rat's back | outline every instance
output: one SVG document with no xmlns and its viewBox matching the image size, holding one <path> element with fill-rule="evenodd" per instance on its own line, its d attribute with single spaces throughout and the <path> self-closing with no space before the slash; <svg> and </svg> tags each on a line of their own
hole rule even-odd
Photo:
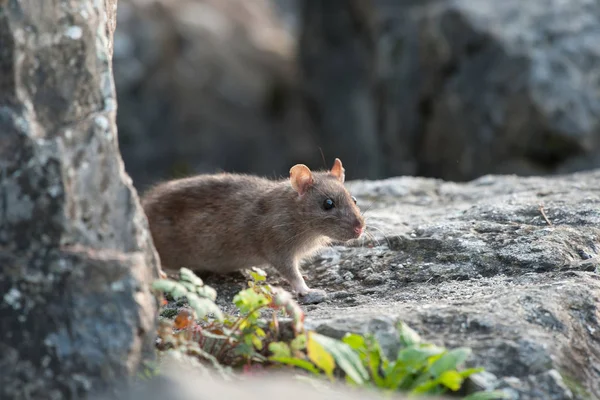
<svg viewBox="0 0 600 400">
<path fill-rule="evenodd" d="M 251 219 L 255 205 L 262 195 L 279 183 L 255 176 L 222 173 L 213 175 L 201 175 L 162 183 L 149 190 L 143 197 L 142 203 L 148 219 L 153 240 L 165 270 L 177 270 L 183 266 L 195 270 L 209 270 L 217 272 L 228 272 L 243 265 L 257 265 L 263 262 L 253 247 L 248 225 Z"/>
</svg>

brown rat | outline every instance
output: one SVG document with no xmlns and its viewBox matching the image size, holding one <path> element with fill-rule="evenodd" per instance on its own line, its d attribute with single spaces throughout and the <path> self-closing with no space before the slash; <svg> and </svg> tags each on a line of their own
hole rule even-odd
<svg viewBox="0 0 600 400">
<path fill-rule="evenodd" d="M 224 273 L 251 267 L 269 264 L 278 270 L 305 302 L 320 302 L 327 296 L 324 291 L 308 287 L 298 269 L 299 261 L 333 240 L 344 241 L 359 238 L 364 230 L 365 222 L 355 201 L 344 186 L 345 170 L 337 157 L 330 171 L 312 172 L 304 163 L 291 167 L 289 179 L 274 180 L 248 175 L 224 173 L 198 176 L 174 180 L 159 184 L 146 193 L 142 200 L 153 240 L 165 270 L 177 270 L 182 267 Z"/>
</svg>

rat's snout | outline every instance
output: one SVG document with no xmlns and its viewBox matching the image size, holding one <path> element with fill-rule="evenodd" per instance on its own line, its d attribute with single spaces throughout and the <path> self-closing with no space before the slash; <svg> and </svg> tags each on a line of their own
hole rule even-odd
<svg viewBox="0 0 600 400">
<path fill-rule="evenodd" d="M 360 225 L 358 225 L 354 227 L 354 231 L 357 235 L 358 236 L 362 235 L 364 228 Z"/>
<path fill-rule="evenodd" d="M 364 221 L 361 219 L 356 219 L 353 225 L 353 229 L 355 234 L 356 234 L 356 237 L 360 237 L 364 231 Z"/>
</svg>

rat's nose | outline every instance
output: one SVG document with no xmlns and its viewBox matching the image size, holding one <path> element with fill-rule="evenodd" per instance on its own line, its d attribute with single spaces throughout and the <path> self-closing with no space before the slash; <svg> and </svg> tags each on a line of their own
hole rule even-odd
<svg viewBox="0 0 600 400">
<path fill-rule="evenodd" d="M 357 235 L 358 236 L 362 235 L 363 231 L 364 231 L 364 227 L 361 222 L 357 221 L 354 226 L 354 231 Z"/>
</svg>

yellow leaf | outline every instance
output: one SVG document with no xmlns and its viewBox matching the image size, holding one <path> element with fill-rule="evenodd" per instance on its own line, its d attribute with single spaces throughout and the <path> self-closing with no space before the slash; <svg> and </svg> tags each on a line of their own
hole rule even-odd
<svg viewBox="0 0 600 400">
<path fill-rule="evenodd" d="M 262 338 L 266 337 L 266 333 L 265 332 L 262 328 L 258 327 L 257 326 L 255 333 L 258 337 L 262 337 Z"/>
<path fill-rule="evenodd" d="M 253 334 L 251 339 L 253 344 L 257 350 L 262 350 L 263 346 L 262 342 L 259 337 L 258 337 L 254 335 Z"/>
<path fill-rule="evenodd" d="M 307 349 L 307 353 L 309 358 L 316 366 L 320 368 L 326 373 L 329 378 L 333 377 L 333 371 L 335 367 L 335 361 L 331 354 L 326 351 L 323 346 L 313 339 L 312 332 L 309 331 L 308 334 Z"/>
</svg>

